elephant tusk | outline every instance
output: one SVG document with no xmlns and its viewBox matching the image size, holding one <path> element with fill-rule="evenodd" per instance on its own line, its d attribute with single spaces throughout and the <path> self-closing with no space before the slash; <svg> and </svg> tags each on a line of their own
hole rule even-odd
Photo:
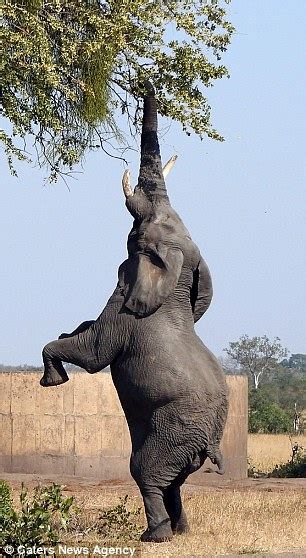
<svg viewBox="0 0 306 558">
<path fill-rule="evenodd" d="M 123 175 L 122 182 L 122 186 L 124 194 L 126 198 L 133 196 L 133 191 L 131 187 L 130 178 L 130 172 L 127 168 L 124 173 Z"/>
<path fill-rule="evenodd" d="M 166 177 L 169 173 L 174 165 L 178 157 L 179 156 L 176 155 L 172 156 L 163 168 L 163 177 L 166 178 Z"/>
</svg>

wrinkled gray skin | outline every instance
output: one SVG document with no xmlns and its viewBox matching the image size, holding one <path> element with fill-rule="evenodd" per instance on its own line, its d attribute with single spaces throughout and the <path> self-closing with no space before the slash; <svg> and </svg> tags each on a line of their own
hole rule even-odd
<svg viewBox="0 0 306 558">
<path fill-rule="evenodd" d="M 62 334 L 58 340 L 50 343 L 43 348 L 44 374 L 41 380 L 42 387 L 58 385 L 69 380 L 61 361 L 80 366 L 93 374 L 110 365 L 113 380 L 126 416 L 132 441 L 131 473 L 139 487 L 144 501 L 148 527 L 141 540 L 160 542 L 171 539 L 174 533 L 188 532 L 188 524 L 181 502 L 180 487 L 190 473 L 198 469 L 208 456 L 223 471 L 222 457 L 219 448 L 227 412 L 227 391 L 223 374 L 217 361 L 195 333 L 194 326 L 208 308 L 212 297 L 212 286 L 209 270 L 183 223 L 170 204 L 163 179 L 157 134 L 157 118 L 154 91 L 148 83 L 145 97 L 141 147 L 141 162 L 139 179 L 133 195 L 127 197 L 126 205 L 135 220 L 128 238 L 128 259 L 120 265 L 118 283 L 104 310 L 96 321 L 85 322 L 70 334 Z"/>
</svg>

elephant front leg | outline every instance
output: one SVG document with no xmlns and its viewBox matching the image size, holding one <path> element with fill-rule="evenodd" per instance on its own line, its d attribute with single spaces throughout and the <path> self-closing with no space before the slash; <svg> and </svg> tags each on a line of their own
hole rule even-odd
<svg viewBox="0 0 306 558">
<path fill-rule="evenodd" d="M 94 350 L 94 345 L 91 339 L 81 335 L 51 342 L 45 346 L 42 353 L 44 365 L 44 374 L 39 383 L 44 387 L 55 386 L 68 382 L 69 378 L 63 366 L 62 362 L 70 363 L 80 367 L 91 373 L 97 372 L 109 364 L 109 360 L 98 360 Z"/>
<path fill-rule="evenodd" d="M 44 370 L 44 374 L 40 381 L 40 385 L 44 387 L 48 387 L 60 385 L 68 381 L 69 378 L 63 366 L 61 359 L 56 355 L 56 351 L 55 342 L 48 344 L 43 350 L 42 357 L 43 355 Z"/>
</svg>

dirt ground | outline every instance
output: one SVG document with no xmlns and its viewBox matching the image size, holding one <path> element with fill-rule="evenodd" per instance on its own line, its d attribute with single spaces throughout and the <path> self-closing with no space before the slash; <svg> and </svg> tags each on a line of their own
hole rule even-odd
<svg viewBox="0 0 306 558">
<path fill-rule="evenodd" d="M 71 492 L 77 494 L 86 494 L 92 490 L 96 491 L 100 489 L 114 491 L 118 493 L 128 493 L 131 495 L 139 495 L 138 488 L 134 482 L 106 481 L 100 481 L 95 479 L 79 477 L 50 475 L 35 475 L 16 473 L 0 473 L 0 478 L 8 482 L 14 488 L 19 487 L 22 483 L 29 488 L 31 488 L 38 484 L 58 483 L 64 486 L 64 492 Z M 299 490 L 306 491 L 306 478 L 290 478 L 286 479 L 270 478 L 249 478 L 242 480 L 224 480 L 220 477 L 216 480 L 210 480 L 208 484 L 196 485 L 186 483 L 183 487 L 183 491 L 187 493 L 219 491 L 232 491 L 236 490 L 243 491 L 268 491 L 266 492 L 278 491 Z"/>
<path fill-rule="evenodd" d="M 164 543 L 160 545 L 142 545 L 141 557 L 196 558 L 222 557 L 233 558 L 241 555 L 288 558 L 306 558 L 306 522 L 298 515 L 296 520 L 293 516 L 286 521 L 286 509 L 283 525 L 281 516 L 275 516 L 275 523 L 260 525 L 260 516 L 265 512 L 269 521 L 269 512 L 267 504 L 274 499 L 274 508 L 271 507 L 271 515 L 291 499 L 294 513 L 294 497 L 303 509 L 306 498 L 306 479 L 281 479 L 251 478 L 240 481 L 228 481 L 221 478 L 200 486 L 185 484 L 183 488 L 183 496 L 186 504 L 195 512 L 191 519 L 191 523 L 195 524 L 203 508 L 203 498 L 220 507 L 212 511 L 212 517 L 219 514 L 223 507 L 234 502 L 233 522 L 237 518 L 237 533 L 233 535 L 232 530 L 228 527 L 228 535 L 224 533 L 225 539 L 232 535 L 233 541 L 230 545 L 220 539 L 220 550 L 215 552 L 213 538 L 215 536 L 211 529 L 200 532 L 195 528 L 195 532 L 175 539 L 173 543 Z M 121 483 L 117 481 L 105 482 L 89 479 L 73 477 L 0 473 L 0 479 L 7 481 L 17 494 L 22 483 L 30 489 L 39 484 L 44 485 L 54 482 L 63 486 L 63 495 L 73 495 L 77 502 L 88 502 L 91 509 L 100 509 L 106 501 L 111 504 L 126 494 L 138 504 L 141 504 L 137 487 L 134 483 Z M 260 552 L 256 544 L 245 545 L 245 541 L 251 537 L 241 540 L 241 551 L 235 540 L 243 530 L 250 528 L 251 535 L 260 532 L 265 552 Z M 286 530 L 286 524 L 292 519 L 292 525 L 285 536 L 284 542 L 278 544 L 280 537 L 277 530 Z M 259 521 L 258 526 L 254 526 L 254 520 L 248 516 L 257 504 L 259 513 L 254 519 Z M 249 501 L 249 508 L 241 507 L 241 501 Z M 224 517 L 223 525 L 227 525 L 232 516 Z M 207 510 L 204 510 L 203 521 L 207 521 Z M 246 515 L 242 519 L 239 514 Z M 274 535 L 270 542 L 270 534 Z M 238 526 L 240 519 L 242 527 Z M 293 541 L 295 532 L 297 538 Z M 202 520 L 198 519 L 201 527 Z M 205 536 L 206 542 L 202 543 Z M 302 515 L 305 510 L 301 509 Z"/>
</svg>

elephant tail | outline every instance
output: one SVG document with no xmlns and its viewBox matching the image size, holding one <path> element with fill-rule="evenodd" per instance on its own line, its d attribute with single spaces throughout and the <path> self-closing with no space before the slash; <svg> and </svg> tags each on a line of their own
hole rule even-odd
<svg viewBox="0 0 306 558">
<path fill-rule="evenodd" d="M 218 474 L 223 475 L 225 472 L 224 459 L 219 447 L 218 445 L 217 447 L 211 448 L 211 447 L 206 450 L 206 454 L 210 459 L 212 463 L 217 465 L 218 469 L 216 472 Z"/>
<path fill-rule="evenodd" d="M 220 446 L 214 447 L 209 446 L 207 449 L 203 450 L 196 454 L 188 468 L 188 475 L 196 471 L 204 464 L 204 463 L 208 456 L 213 464 L 217 465 L 218 469 L 215 473 L 222 475 L 225 473 L 224 459 L 219 447 Z"/>
</svg>

